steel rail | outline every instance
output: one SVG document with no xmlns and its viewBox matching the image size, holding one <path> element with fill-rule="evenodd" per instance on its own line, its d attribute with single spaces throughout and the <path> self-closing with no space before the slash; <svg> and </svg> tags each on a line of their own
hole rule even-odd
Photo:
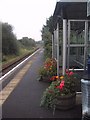
<svg viewBox="0 0 90 120">
<path fill-rule="evenodd" d="M 8 77 L 13 73 L 20 67 L 25 63 L 34 55 L 39 51 L 42 49 L 39 49 L 37 50 L 32 54 L 24 60 L 17 65 L 12 69 L 0 78 L 0 82 L 1 82 L 6 78 Z"/>
</svg>

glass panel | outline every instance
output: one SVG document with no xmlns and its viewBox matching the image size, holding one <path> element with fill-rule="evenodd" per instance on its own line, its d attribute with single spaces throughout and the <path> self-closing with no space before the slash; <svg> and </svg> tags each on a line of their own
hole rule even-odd
<svg viewBox="0 0 90 120">
<path fill-rule="evenodd" d="M 84 45 L 85 41 L 85 21 L 70 21 L 70 27 L 71 25 L 70 32 L 70 45 L 72 45 L 70 48 L 69 63 L 69 68 L 79 69 L 83 69 L 84 65 L 84 46 L 81 45 Z M 67 48 L 67 53 L 68 51 L 68 46 Z"/>
<path fill-rule="evenodd" d="M 88 0 L 87 5 L 87 16 L 90 16 L 90 0 Z"/>
</svg>

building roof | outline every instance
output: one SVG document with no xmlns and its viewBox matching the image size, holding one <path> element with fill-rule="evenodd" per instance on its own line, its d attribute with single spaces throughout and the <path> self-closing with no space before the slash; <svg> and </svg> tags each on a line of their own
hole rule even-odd
<svg viewBox="0 0 90 120">
<path fill-rule="evenodd" d="M 82 0 L 85 2 L 70 2 L 72 0 L 69 0 L 69 2 L 66 2 L 65 1 L 67 1 L 67 0 L 61 0 L 60 2 L 57 2 L 56 5 L 53 16 L 53 20 L 54 26 L 55 28 L 57 21 L 62 21 L 62 19 L 68 19 L 72 20 L 70 19 L 77 20 L 83 20 L 90 19 L 90 18 L 87 17 L 87 4 L 86 0 Z M 74 27 L 73 28 L 77 27 L 77 25 L 79 30 L 79 27 L 83 26 L 84 28 L 84 24 L 82 22 L 80 25 L 76 23 Z M 62 27 L 62 22 L 60 22 L 61 24 L 61 29 Z M 64 1 L 65 2 L 63 2 L 61 1 Z"/>
<path fill-rule="evenodd" d="M 55 10 L 53 16 L 55 17 L 59 17 L 63 19 L 87 19 L 87 2 L 57 2 L 56 5 Z"/>
</svg>

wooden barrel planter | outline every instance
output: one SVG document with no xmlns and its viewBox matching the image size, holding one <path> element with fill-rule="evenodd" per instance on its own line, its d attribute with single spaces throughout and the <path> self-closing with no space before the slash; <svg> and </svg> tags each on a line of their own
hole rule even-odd
<svg viewBox="0 0 90 120">
<path fill-rule="evenodd" d="M 73 108 L 76 104 L 76 93 L 75 93 L 71 95 L 62 96 L 58 97 L 56 103 L 55 104 L 55 108 L 58 109 L 63 110 L 67 110 Z"/>
</svg>

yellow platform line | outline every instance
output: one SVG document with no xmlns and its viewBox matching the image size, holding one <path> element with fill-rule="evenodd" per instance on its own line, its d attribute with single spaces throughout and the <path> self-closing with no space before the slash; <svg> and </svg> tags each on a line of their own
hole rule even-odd
<svg viewBox="0 0 90 120">
<path fill-rule="evenodd" d="M 2 105 L 6 100 L 15 88 L 22 79 L 25 74 L 30 67 L 32 63 L 32 61 L 29 61 L 22 69 L 22 71 L 21 69 L 17 75 L 16 73 L 16 76 L 4 87 L 6 88 L 2 88 L 4 89 L 0 92 L 0 106 L 2 106 Z"/>
</svg>

